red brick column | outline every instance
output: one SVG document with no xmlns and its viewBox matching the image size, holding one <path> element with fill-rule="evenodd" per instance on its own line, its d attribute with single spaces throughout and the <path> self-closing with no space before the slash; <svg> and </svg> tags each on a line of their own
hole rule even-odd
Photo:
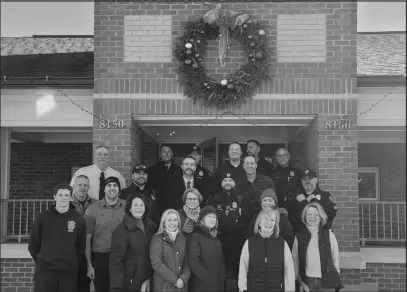
<svg viewBox="0 0 407 292">
<path fill-rule="evenodd" d="M 112 100 L 94 99 L 94 111 L 95 115 L 93 125 L 93 149 L 100 145 L 106 145 L 110 150 L 110 166 L 120 172 L 126 180 L 127 186 L 131 181 L 131 170 L 134 164 L 141 162 L 142 156 L 142 135 L 136 123 L 134 122 L 130 113 L 124 113 L 115 107 L 116 100 Z M 100 115 L 101 119 L 95 117 Z"/>
<path fill-rule="evenodd" d="M 338 207 L 338 212 L 334 222 L 333 229 L 341 251 L 346 252 L 360 252 L 359 231 L 359 212 L 358 189 L 358 174 L 357 129 L 356 114 L 349 115 L 318 115 L 317 120 L 317 167 L 319 178 L 319 184 L 322 190 L 330 192 L 333 196 L 334 200 Z M 351 124 L 350 129 L 334 130 L 326 130 L 326 125 L 339 120 L 350 120 Z"/>
</svg>

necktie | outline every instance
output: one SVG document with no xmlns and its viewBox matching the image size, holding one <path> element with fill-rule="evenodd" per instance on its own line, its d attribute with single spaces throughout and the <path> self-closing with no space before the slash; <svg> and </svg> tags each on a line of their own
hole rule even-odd
<svg viewBox="0 0 407 292">
<path fill-rule="evenodd" d="M 104 197 L 104 190 L 105 184 L 104 186 L 105 178 L 104 172 L 101 172 L 100 175 L 100 179 L 99 177 L 100 182 L 99 187 L 99 200 L 102 200 Z"/>
<path fill-rule="evenodd" d="M 187 181 L 187 188 L 191 188 L 191 182 L 189 181 Z"/>
</svg>

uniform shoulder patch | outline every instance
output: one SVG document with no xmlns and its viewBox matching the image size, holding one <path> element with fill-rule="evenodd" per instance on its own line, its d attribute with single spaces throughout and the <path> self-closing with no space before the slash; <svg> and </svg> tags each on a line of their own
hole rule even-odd
<svg viewBox="0 0 407 292">
<path fill-rule="evenodd" d="M 334 200 L 332 195 L 329 195 L 328 197 L 330 201 L 334 203 Z"/>
<path fill-rule="evenodd" d="M 85 215 L 89 216 L 91 213 L 91 212 L 90 208 L 87 208 L 85 212 Z"/>
</svg>

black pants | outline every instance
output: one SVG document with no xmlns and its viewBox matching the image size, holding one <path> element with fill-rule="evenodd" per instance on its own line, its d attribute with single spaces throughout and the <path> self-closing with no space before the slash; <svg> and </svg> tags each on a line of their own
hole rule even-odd
<svg viewBox="0 0 407 292">
<path fill-rule="evenodd" d="M 35 268 L 34 281 L 34 292 L 77 292 L 77 276 L 78 270 L 77 268 L 69 270 L 51 270 L 44 268 L 43 263 L 37 263 Z"/>
<path fill-rule="evenodd" d="M 238 278 L 238 272 L 240 260 L 240 256 L 242 248 L 244 243 L 244 239 L 237 235 L 232 235 L 223 233 L 219 237 L 222 245 L 222 249 L 226 266 L 227 273 L 227 277 L 234 278 Z"/>
<path fill-rule="evenodd" d="M 93 267 L 95 271 L 95 280 L 94 278 L 95 290 L 97 292 L 110 292 L 110 284 L 109 267 L 109 263 L 110 253 L 102 253 L 94 252 L 92 255 L 92 261 Z"/>
<path fill-rule="evenodd" d="M 87 262 L 85 257 L 80 261 L 78 271 L 78 292 L 89 292 L 90 290 L 90 278 L 87 277 Z"/>
</svg>

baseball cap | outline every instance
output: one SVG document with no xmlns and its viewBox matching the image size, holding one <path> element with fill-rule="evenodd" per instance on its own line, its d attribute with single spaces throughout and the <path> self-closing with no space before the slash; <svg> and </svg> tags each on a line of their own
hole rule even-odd
<svg viewBox="0 0 407 292">
<path fill-rule="evenodd" d="M 312 178 L 316 178 L 317 176 L 316 172 L 314 170 L 310 169 L 304 169 L 306 170 L 302 171 L 301 175 L 301 179 L 304 179 L 305 177 Z"/>
<path fill-rule="evenodd" d="M 146 172 L 147 171 L 147 167 L 145 165 L 141 164 L 136 164 L 133 168 L 132 173 L 138 173 L 142 171 Z"/>
</svg>

